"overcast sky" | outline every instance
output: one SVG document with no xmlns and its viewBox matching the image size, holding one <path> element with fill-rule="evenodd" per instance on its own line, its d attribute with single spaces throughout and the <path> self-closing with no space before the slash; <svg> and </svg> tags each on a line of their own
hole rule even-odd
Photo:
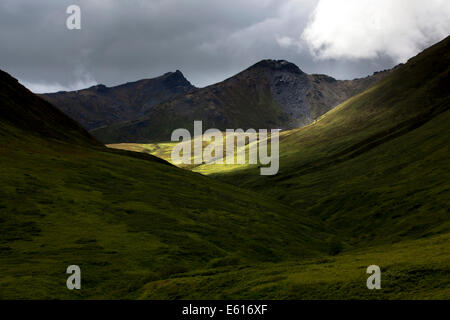
<svg viewBox="0 0 450 320">
<path fill-rule="evenodd" d="M 339 79 L 350 79 L 367 75 L 406 61 L 424 48 L 450 35 L 450 0 L 200 0 L 0 0 L 0 68 L 13 75 L 34 92 L 46 92 L 78 89 L 101 83 L 109 86 L 156 76 L 179 69 L 195 85 L 200 87 L 224 80 L 262 59 L 286 59 L 296 64 L 306 73 L 324 73 Z M 81 30 L 68 30 L 66 26 L 67 7 L 74 4 L 81 8 Z"/>
</svg>

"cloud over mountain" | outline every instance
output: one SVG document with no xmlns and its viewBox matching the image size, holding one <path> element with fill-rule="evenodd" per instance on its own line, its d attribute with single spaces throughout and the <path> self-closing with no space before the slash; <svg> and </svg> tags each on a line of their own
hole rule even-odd
<svg viewBox="0 0 450 320">
<path fill-rule="evenodd" d="M 344 1 L 320 0 L 312 14 L 308 25 L 301 36 L 307 43 L 313 55 L 320 59 L 346 59 L 375 58 L 380 55 L 386 55 L 398 62 L 404 62 L 431 44 L 447 36 L 450 32 L 450 2 L 443 0 L 429 0 L 425 2 L 418 0 L 348 0 Z"/>
</svg>

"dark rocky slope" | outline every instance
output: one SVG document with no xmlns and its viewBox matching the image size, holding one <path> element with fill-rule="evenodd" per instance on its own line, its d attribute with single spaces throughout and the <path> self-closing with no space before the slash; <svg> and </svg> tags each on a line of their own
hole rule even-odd
<svg viewBox="0 0 450 320">
<path fill-rule="evenodd" d="M 186 93 L 196 89 L 185 78 L 181 72 L 177 70 L 176 72 L 170 72 L 156 78 L 137 81 L 128 83 L 113 87 L 107 87 L 104 85 L 98 85 L 83 90 L 42 94 L 42 97 L 57 106 L 65 113 L 77 121 L 87 129 L 91 130 L 101 126 L 108 125 L 123 121 L 136 119 L 148 112 L 154 106 L 178 95 Z"/>
<path fill-rule="evenodd" d="M 300 70 L 296 65 L 283 60 L 263 60 L 234 76 L 222 82 L 184 94 L 153 107 L 143 116 L 137 119 L 107 126 L 91 131 L 97 138 L 106 143 L 129 142 L 144 142 L 170 139 L 171 132 L 178 127 L 192 129 L 194 120 L 202 120 L 205 128 L 216 128 L 220 129 L 235 128 L 268 128 L 290 129 L 303 126 L 308 124 L 340 103 L 364 90 L 386 77 L 391 71 L 383 71 L 361 79 L 340 81 L 325 75 L 309 75 Z"/>
</svg>

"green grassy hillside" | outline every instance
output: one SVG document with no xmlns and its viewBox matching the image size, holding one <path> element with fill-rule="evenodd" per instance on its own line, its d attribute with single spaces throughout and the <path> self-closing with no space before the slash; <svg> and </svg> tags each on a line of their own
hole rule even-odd
<svg viewBox="0 0 450 320">
<path fill-rule="evenodd" d="M 52 138 L 17 126 L 12 121 L 1 119 L 0 156 L 0 298 L 137 298 L 142 287 L 150 281 L 167 279 L 183 273 L 206 267 L 255 265 L 259 263 L 303 259 L 317 255 L 327 249 L 324 241 L 328 236 L 316 222 L 288 207 L 247 190 L 237 188 L 212 179 L 139 154 L 117 152 L 100 146 L 88 136 L 83 143 L 69 142 L 86 132 L 79 126 L 76 131 L 59 137 L 54 133 L 64 129 L 64 115 L 45 102 L 49 113 L 54 112 L 60 116 L 61 126 L 41 115 L 40 123 L 35 123 L 34 115 L 23 115 L 23 122 L 37 126 L 53 126 Z M 69 291 L 66 287 L 66 268 L 73 264 L 80 265 L 82 272 L 82 291 Z M 16 108 L 14 90 L 22 87 L 15 81 L 11 87 L 2 87 L 2 110 Z M 28 91 L 23 91 L 22 96 L 42 103 Z"/>
<path fill-rule="evenodd" d="M 447 90 L 450 79 L 450 37 L 411 59 L 407 64 L 398 68 L 383 82 L 340 105 L 307 127 L 285 132 L 280 136 L 280 171 L 276 176 L 266 177 L 258 175 L 258 167 L 233 168 L 229 172 L 223 167 L 199 167 L 197 171 L 211 173 L 221 179 L 267 194 L 323 220 L 324 225 L 340 230 L 343 236 L 355 243 L 400 241 L 406 238 L 416 238 L 450 231 L 449 200 L 450 196 L 449 151 L 450 97 Z"/>
<path fill-rule="evenodd" d="M 407 299 L 450 298 L 449 186 L 448 157 L 450 111 L 448 91 L 450 38 L 430 48 L 397 69 L 380 84 L 344 103 L 307 127 L 282 133 L 280 141 L 280 173 L 274 177 L 261 177 L 257 167 L 232 168 L 199 166 L 195 170 L 214 174 L 207 176 L 175 167 L 147 155 L 107 149 L 101 146 L 80 127 L 46 104 L 47 113 L 41 114 L 31 111 L 40 101 L 16 83 L 0 87 L 2 111 L 0 121 L 0 298 L 140 298 L 149 299 L 274 298 L 281 299 L 316 298 Z M 80 265 L 82 272 L 82 290 L 67 291 L 65 269 L 72 264 Z M 382 290 L 370 291 L 366 288 L 366 267 L 373 264 L 380 265 L 382 272 Z M 140 146 L 164 156 L 172 146 L 166 145 Z"/>
<path fill-rule="evenodd" d="M 448 254 L 450 237 L 449 233 L 413 241 L 404 241 L 396 244 L 374 247 L 366 247 L 337 255 L 296 262 L 266 263 L 256 266 L 246 266 L 238 269 L 230 267 L 202 270 L 161 281 L 152 281 L 143 288 L 140 299 L 205 299 L 205 294 L 212 299 L 356 299 L 450 299 L 450 255 Z M 366 286 L 367 275 L 366 268 L 374 263 L 381 267 L 381 290 L 368 290 Z"/>
<path fill-rule="evenodd" d="M 280 171 L 276 176 L 261 177 L 257 166 L 200 165 L 193 169 L 238 186 L 247 188 L 277 200 L 307 214 L 313 219 L 319 218 L 322 226 L 334 234 L 329 240 L 331 256 L 323 256 L 299 263 L 271 263 L 243 269 L 206 270 L 164 281 L 151 282 L 146 288 L 142 297 L 150 298 L 165 297 L 200 298 L 206 289 L 215 298 L 331 298 L 421 299 L 450 297 L 450 241 L 450 200 L 449 148 L 450 98 L 448 92 L 450 65 L 450 38 L 447 38 L 399 67 L 381 83 L 335 108 L 310 125 L 302 128 L 283 132 L 280 138 Z M 380 265 L 383 273 L 382 291 L 369 291 L 365 286 L 365 268 L 371 264 Z M 165 143 L 139 146 L 145 151 L 167 157 L 173 145 Z M 227 287 L 228 281 L 236 281 L 237 287 Z"/>
</svg>

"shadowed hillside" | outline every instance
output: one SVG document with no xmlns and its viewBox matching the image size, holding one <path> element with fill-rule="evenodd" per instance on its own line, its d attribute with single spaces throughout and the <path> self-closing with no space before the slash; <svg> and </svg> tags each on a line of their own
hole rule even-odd
<svg viewBox="0 0 450 320">
<path fill-rule="evenodd" d="M 78 125 L 48 103 L 29 92 L 8 75 L 2 73 L 0 134 L 0 299 L 25 298 L 137 298 L 145 284 L 154 280 L 163 280 L 200 268 L 227 268 L 288 260 L 300 260 L 319 255 L 325 248 L 323 239 L 328 237 L 316 222 L 285 206 L 247 190 L 237 188 L 186 170 L 180 169 L 147 155 L 110 150 L 101 146 Z M 83 290 L 70 292 L 66 287 L 66 268 L 73 264 L 79 265 L 83 273 Z"/>
<path fill-rule="evenodd" d="M 186 93 L 196 89 L 186 80 L 181 72 L 177 70 L 176 72 L 170 72 L 156 78 L 137 81 L 128 83 L 113 87 L 107 87 L 103 85 L 99 85 L 86 89 L 69 92 L 62 92 L 43 94 L 40 96 L 52 103 L 89 130 L 123 121 L 136 119 L 148 112 L 154 106 L 178 95 Z"/>
<path fill-rule="evenodd" d="M 77 143 L 100 146 L 102 144 L 97 141 L 85 130 L 77 123 L 49 103 L 31 93 L 28 89 L 19 84 L 19 82 L 8 74 L 0 70 L 0 121 L 2 133 L 7 138 L 11 133 L 6 126 L 11 126 L 26 131 L 28 134 L 39 135 L 44 138 L 51 138 L 73 143 Z"/>
</svg>

